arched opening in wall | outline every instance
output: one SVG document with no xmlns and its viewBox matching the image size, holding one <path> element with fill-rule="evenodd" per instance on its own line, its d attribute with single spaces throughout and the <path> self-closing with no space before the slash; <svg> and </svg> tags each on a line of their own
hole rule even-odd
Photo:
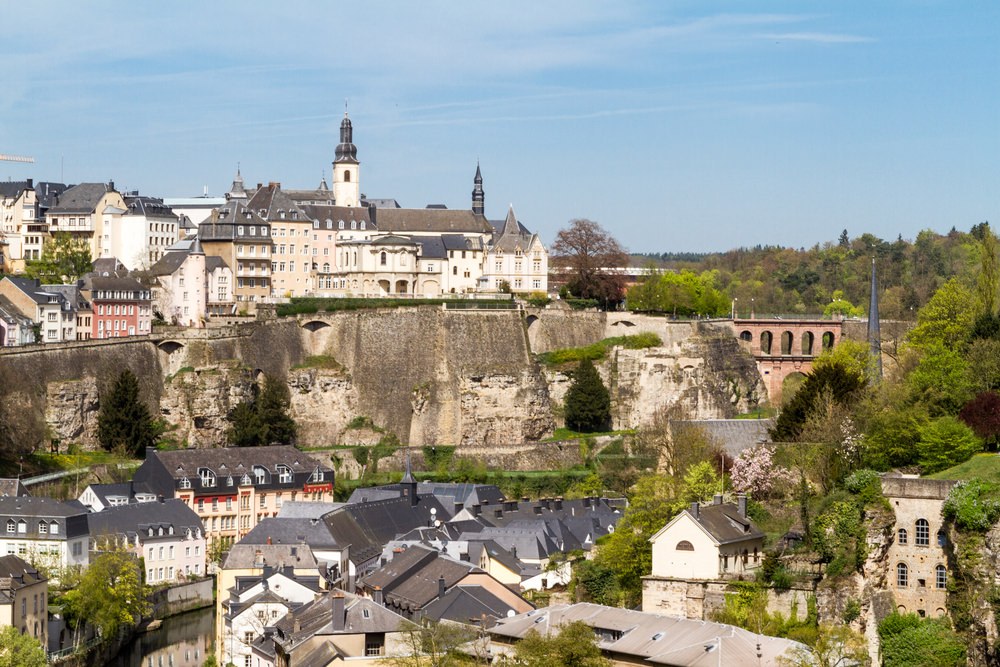
<svg viewBox="0 0 1000 667">
<path fill-rule="evenodd" d="M 763 331 L 760 335 L 760 349 L 762 355 L 772 355 L 772 349 L 773 337 L 771 331 Z"/>
<path fill-rule="evenodd" d="M 422 287 L 421 289 L 424 296 L 437 296 L 440 292 L 440 288 L 438 282 L 434 280 L 426 280 L 422 283 Z"/>
<path fill-rule="evenodd" d="M 803 373 L 795 371 L 788 374 L 782 381 L 781 398 L 783 405 L 787 405 L 801 387 L 806 377 Z"/>
<path fill-rule="evenodd" d="M 753 338 L 752 333 L 748 330 L 743 330 L 739 335 L 739 339 L 748 343 L 751 343 Z"/>
<path fill-rule="evenodd" d="M 400 281 L 396 281 L 396 294 L 408 294 L 408 285 L 407 281 L 403 280 L 398 280 Z"/>
<path fill-rule="evenodd" d="M 384 296 L 389 294 L 391 288 L 389 280 L 379 280 L 378 284 L 380 295 Z"/>
<path fill-rule="evenodd" d="M 161 369 L 165 375 L 175 375 L 184 364 L 184 344 L 177 341 L 168 340 L 160 342 L 157 346 L 158 355 Z"/>
<path fill-rule="evenodd" d="M 801 342 L 801 354 L 805 356 L 813 356 L 814 339 L 814 335 L 811 331 L 807 331 L 802 335 Z"/>
<path fill-rule="evenodd" d="M 168 355 L 173 353 L 183 348 L 184 344 L 177 341 L 168 340 L 160 342 L 157 347 Z"/>
<path fill-rule="evenodd" d="M 302 327 L 303 328 L 310 332 L 315 332 L 321 329 L 330 327 L 330 324 L 326 322 L 316 320 L 312 320 L 303 324 Z"/>
<path fill-rule="evenodd" d="M 822 338 L 822 350 L 826 351 L 832 349 L 835 343 L 835 336 L 833 332 L 829 331 L 823 333 Z"/>
<path fill-rule="evenodd" d="M 793 339 L 793 334 L 789 331 L 784 331 L 781 335 L 781 355 L 792 355 Z"/>
<path fill-rule="evenodd" d="M 676 546 L 676 551 L 694 551 L 694 547 L 693 547 L 692 543 L 686 540 L 681 540 Z"/>
<path fill-rule="evenodd" d="M 619 321 L 613 322 L 611 326 L 617 326 L 632 327 L 637 326 L 633 322 L 626 320 Z"/>
</svg>

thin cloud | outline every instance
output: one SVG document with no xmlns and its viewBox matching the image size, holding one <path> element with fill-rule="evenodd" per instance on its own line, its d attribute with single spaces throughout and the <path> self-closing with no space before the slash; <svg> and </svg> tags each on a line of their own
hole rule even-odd
<svg viewBox="0 0 1000 667">
<path fill-rule="evenodd" d="M 856 35 L 831 33 L 811 32 L 793 32 L 791 33 L 778 33 L 762 34 L 757 36 L 757 39 L 779 41 L 792 41 L 831 44 L 862 43 L 868 43 L 876 41 L 874 38 Z"/>
</svg>

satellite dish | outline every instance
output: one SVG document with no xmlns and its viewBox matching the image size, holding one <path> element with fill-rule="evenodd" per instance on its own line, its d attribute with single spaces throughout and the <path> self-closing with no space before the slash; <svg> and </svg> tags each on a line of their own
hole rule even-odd
<svg viewBox="0 0 1000 667">
<path fill-rule="evenodd" d="M 515 616 L 516 614 L 514 610 L 513 609 L 509 609 L 506 615 L 508 617 L 506 618 L 511 618 Z"/>
</svg>

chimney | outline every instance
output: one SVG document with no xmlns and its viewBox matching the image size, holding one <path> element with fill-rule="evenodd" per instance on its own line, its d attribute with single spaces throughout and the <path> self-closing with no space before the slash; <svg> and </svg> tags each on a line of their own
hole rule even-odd
<svg viewBox="0 0 1000 667">
<path fill-rule="evenodd" d="M 165 503 L 165 499 L 163 495 L 161 494 L 162 495 L 158 495 L 158 500 L 161 504 Z"/>
<path fill-rule="evenodd" d="M 690 509 L 690 513 L 697 519 L 699 516 L 699 503 L 696 501 L 691 503 Z"/>
<path fill-rule="evenodd" d="M 530 498 L 527 496 L 522 496 L 521 501 L 525 503 L 526 503 L 530 502 Z"/>
<path fill-rule="evenodd" d="M 481 505 L 479 504 L 474 504 L 472 507 L 472 513 L 473 517 L 477 517 L 480 516 L 481 512 Z"/>
<path fill-rule="evenodd" d="M 564 500 L 560 497 L 556 497 L 554 501 L 554 508 L 557 512 L 562 510 L 562 500 Z"/>
<path fill-rule="evenodd" d="M 446 584 L 443 576 L 439 576 L 438 583 L 438 599 L 443 598 L 446 592 Z"/>
<path fill-rule="evenodd" d="M 590 507 L 591 503 L 591 501 L 590 497 L 584 497 L 583 500 L 583 507 L 586 508 Z"/>
<path fill-rule="evenodd" d="M 494 514 L 495 518 L 502 518 L 503 516 L 503 510 L 498 508 L 498 509 L 494 510 Z"/>
<path fill-rule="evenodd" d="M 543 514 L 542 513 L 542 507 L 541 505 L 537 505 L 533 507 L 534 514 L 539 515 Z"/>
<path fill-rule="evenodd" d="M 266 544 L 268 545 L 272 545 L 272 540 L 271 536 L 268 536 L 266 540 Z"/>
<path fill-rule="evenodd" d="M 27 189 L 33 189 L 33 180 L 32 178 L 28 178 L 26 184 Z"/>
<path fill-rule="evenodd" d="M 384 606 L 384 599 L 383 592 L 381 586 L 375 585 L 373 592 L 373 598 L 375 603 L 381 606 Z"/>
<path fill-rule="evenodd" d="M 512 546 L 510 550 L 511 554 L 514 558 L 517 558 L 517 550 L 516 546 Z"/>
<path fill-rule="evenodd" d="M 472 560 L 468 551 L 466 551 L 460 553 L 460 561 L 469 562 Z"/>
<path fill-rule="evenodd" d="M 334 631 L 343 631 L 345 626 L 345 600 L 343 592 L 337 591 L 332 596 L 332 622 Z"/>
<path fill-rule="evenodd" d="M 548 510 L 551 509 L 552 499 L 547 497 L 542 499 L 542 504 L 544 508 Z"/>
<path fill-rule="evenodd" d="M 741 493 L 737 495 L 738 508 L 738 512 L 740 516 L 745 517 L 747 516 L 747 497 L 745 493 Z"/>
<path fill-rule="evenodd" d="M 714 494 L 713 499 L 713 505 L 721 505 L 723 501 L 723 494 L 719 493 L 720 494 Z"/>
<path fill-rule="evenodd" d="M 272 576 L 275 570 L 270 566 L 263 566 L 262 578 L 266 580 Z"/>
</svg>

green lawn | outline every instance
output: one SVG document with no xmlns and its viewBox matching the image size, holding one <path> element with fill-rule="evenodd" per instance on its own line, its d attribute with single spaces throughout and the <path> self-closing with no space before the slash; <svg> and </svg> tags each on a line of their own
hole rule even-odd
<svg viewBox="0 0 1000 667">
<path fill-rule="evenodd" d="M 1000 483 L 1000 455 L 993 453 L 980 453 L 965 462 L 940 472 L 926 476 L 932 479 L 965 480 L 976 478 L 989 482 Z"/>
</svg>

